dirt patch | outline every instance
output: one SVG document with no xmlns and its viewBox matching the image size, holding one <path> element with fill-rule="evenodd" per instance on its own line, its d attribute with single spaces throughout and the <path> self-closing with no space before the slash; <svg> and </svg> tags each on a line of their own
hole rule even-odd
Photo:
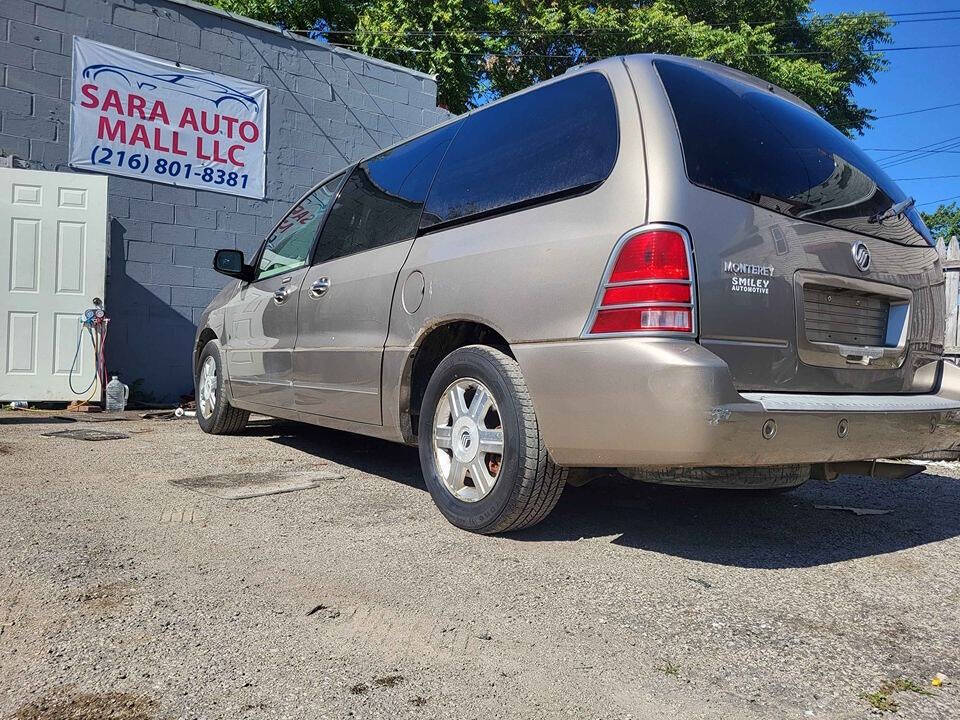
<svg viewBox="0 0 960 720">
<path fill-rule="evenodd" d="M 52 695 L 22 706 L 17 711 L 14 718 L 20 720 L 151 720 L 156 719 L 157 706 L 155 701 L 145 696 L 128 693 L 72 693 L 65 696 Z"/>
<path fill-rule="evenodd" d="M 369 686 L 364 683 L 357 683 L 351 687 L 350 692 L 354 695 L 361 695 L 366 694 L 369 690 Z"/>
<path fill-rule="evenodd" d="M 104 585 L 99 585 L 88 588 L 77 596 L 77 601 L 92 609 L 107 610 L 115 608 L 122 604 L 128 593 L 130 586 L 126 583 L 112 583 Z"/>
<path fill-rule="evenodd" d="M 13 454 L 13 446 L 7 443 L 0 442 L 0 456 L 9 455 Z"/>
<path fill-rule="evenodd" d="M 374 680 L 374 686 L 392 688 L 404 682 L 404 677 L 401 675 L 390 675 L 384 677 L 378 678 Z"/>
</svg>

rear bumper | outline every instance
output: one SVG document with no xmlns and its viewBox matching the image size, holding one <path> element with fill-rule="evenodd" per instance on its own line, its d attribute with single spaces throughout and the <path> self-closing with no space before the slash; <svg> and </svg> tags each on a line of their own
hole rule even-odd
<svg viewBox="0 0 960 720">
<path fill-rule="evenodd" d="M 960 445 L 960 368 L 944 362 L 937 393 L 922 395 L 822 395 L 775 393 L 737 393 L 725 362 L 693 341 L 658 338 L 614 338 L 551 343 L 516 344 L 512 348 L 524 372 L 547 448 L 556 462 L 571 466 L 644 467 L 751 466 L 834 462 L 906 456 Z M 772 421 L 776 433 L 767 438 Z M 838 431 L 842 420 L 847 432 Z"/>
</svg>

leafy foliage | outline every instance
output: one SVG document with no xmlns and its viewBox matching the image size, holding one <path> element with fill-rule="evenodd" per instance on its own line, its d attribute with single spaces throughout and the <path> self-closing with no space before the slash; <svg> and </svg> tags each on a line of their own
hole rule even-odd
<svg viewBox="0 0 960 720">
<path fill-rule="evenodd" d="M 935 237 L 951 238 L 956 236 L 960 236 L 960 208 L 955 202 L 948 205 L 940 205 L 935 212 L 931 213 L 920 212 L 924 221 Z"/>
<path fill-rule="evenodd" d="M 853 87 L 872 82 L 888 63 L 874 48 L 889 40 L 890 18 L 877 12 L 820 16 L 811 15 L 812 0 L 604 0 L 595 3 L 582 0 L 357 0 L 211 0 L 222 8 L 293 28 L 311 28 L 320 19 L 322 27 L 331 29 L 330 41 L 350 45 L 371 55 L 438 75 L 438 101 L 455 113 L 562 73 L 571 66 L 613 55 L 652 52 L 691 56 L 729 65 L 766 79 L 800 96 L 845 133 L 862 132 L 873 116 L 853 101 Z"/>
</svg>

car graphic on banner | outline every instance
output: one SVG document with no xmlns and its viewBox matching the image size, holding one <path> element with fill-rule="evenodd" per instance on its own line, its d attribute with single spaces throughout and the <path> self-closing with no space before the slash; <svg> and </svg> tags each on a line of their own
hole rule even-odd
<svg viewBox="0 0 960 720">
<path fill-rule="evenodd" d="M 159 59 L 75 37 L 73 55 L 73 90 L 71 106 L 70 167 L 256 198 L 265 196 L 266 111 L 267 88 L 253 83 L 197 69 L 182 67 Z"/>
</svg>

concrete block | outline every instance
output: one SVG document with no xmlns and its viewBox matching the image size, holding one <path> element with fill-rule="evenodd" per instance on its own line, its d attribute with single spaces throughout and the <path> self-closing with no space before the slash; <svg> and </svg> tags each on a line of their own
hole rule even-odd
<svg viewBox="0 0 960 720">
<path fill-rule="evenodd" d="M 68 76 L 71 72 L 71 58 L 58 52 L 54 53 L 42 50 L 33 50 L 33 68 L 38 71 L 47 73 Z"/>
<path fill-rule="evenodd" d="M 422 91 L 422 78 L 412 74 L 400 71 L 396 71 L 396 84 L 409 90 Z"/>
<path fill-rule="evenodd" d="M 113 3 L 109 0 L 69 0 L 69 12 L 86 18 L 90 20 L 95 20 L 103 22 L 110 22 L 112 18 Z M 57 0 L 36 0 L 40 3 L 47 4 L 52 7 L 56 7 Z M 60 0 L 58 9 L 65 10 L 64 2 Z"/>
<path fill-rule="evenodd" d="M 150 202 L 132 203 L 130 210 L 130 217 L 137 219 L 149 220 L 154 222 L 165 223 L 174 223 L 174 205 L 166 204 L 154 201 Z"/>
<path fill-rule="evenodd" d="M 378 79 L 378 80 L 392 84 L 397 84 L 397 78 L 398 72 L 391 68 L 385 67 L 374 62 L 368 61 L 364 63 L 364 69 L 363 74 L 369 77 Z"/>
<path fill-rule="evenodd" d="M 372 95 L 401 103 L 410 103 L 410 92 L 407 88 L 378 81 L 376 89 L 371 90 Z"/>
<path fill-rule="evenodd" d="M 134 49 L 138 52 L 160 58 L 175 62 L 179 62 L 180 52 L 180 45 L 176 42 L 140 32 L 135 32 L 135 42 Z"/>
<path fill-rule="evenodd" d="M 38 6 L 36 10 L 36 25 L 45 28 L 58 31 L 72 35 L 78 35 L 83 36 L 87 31 L 88 18 L 84 15 L 44 6 Z"/>
<path fill-rule="evenodd" d="M 31 117 L 25 117 L 4 113 L 3 120 L 3 133 L 28 138 L 52 141 L 56 139 L 57 125 L 52 121 Z"/>
<path fill-rule="evenodd" d="M 150 34 L 156 35 L 158 31 L 158 17 L 152 13 L 139 11 L 123 7 L 115 7 L 113 15 L 113 23 L 121 27 Z"/>
<path fill-rule="evenodd" d="M 423 108 L 412 105 L 406 105 L 398 103 L 394 106 L 394 116 L 398 119 L 416 124 L 423 125 Z"/>
<path fill-rule="evenodd" d="M 201 32 L 199 27 L 192 24 L 161 18 L 158 21 L 158 35 L 162 38 L 175 41 L 181 44 L 199 48 Z"/>
<path fill-rule="evenodd" d="M 198 228 L 207 228 L 212 229 L 217 228 L 217 217 L 215 211 L 203 208 L 177 205 L 175 208 L 175 223 Z"/>
<path fill-rule="evenodd" d="M 154 223 L 152 227 L 152 242 L 182 246 L 195 246 L 197 229 L 180 225 L 168 224 Z"/>
<path fill-rule="evenodd" d="M 161 264 L 153 264 L 151 268 L 152 278 L 152 282 L 173 286 L 192 286 L 194 278 L 194 267 L 190 266 L 185 266 L 163 263 Z M 179 247 L 174 250 L 180 250 L 184 248 Z"/>
<path fill-rule="evenodd" d="M 218 292 L 216 289 L 207 288 L 185 287 L 174 287 L 171 291 L 171 300 L 173 304 L 186 307 L 203 309 L 211 302 Z"/>
<path fill-rule="evenodd" d="M 238 78 L 252 80 L 257 77 L 259 66 L 225 55 L 220 57 L 221 65 L 221 72 L 226 75 Z"/>
<path fill-rule="evenodd" d="M 16 44 L 54 52 L 59 52 L 61 48 L 61 32 L 50 30 L 31 24 L 15 21 L 11 21 L 9 25 L 8 34 L 9 41 Z"/>
<path fill-rule="evenodd" d="M 120 218 L 129 218 L 130 203 L 129 198 L 113 195 L 108 195 L 108 214 L 113 217 Z"/>
<path fill-rule="evenodd" d="M 193 275 L 193 286 L 199 288 L 206 288 L 219 290 L 228 282 L 228 278 L 210 268 L 195 268 Z"/>
<path fill-rule="evenodd" d="M 171 297 L 171 291 L 169 286 L 165 285 L 157 285 L 144 283 L 141 287 L 163 303 L 169 305 Z M 152 269 L 157 269 L 154 265 Z"/>
<path fill-rule="evenodd" d="M 33 108 L 34 117 L 60 124 L 65 130 L 69 121 L 70 106 L 68 101 L 57 98 L 50 98 L 43 96 L 38 96 L 34 99 Z"/>
<path fill-rule="evenodd" d="M 318 99 L 328 101 L 333 101 L 333 95 L 331 87 L 327 80 L 303 76 L 297 76 L 295 88 L 298 93 L 302 93 L 313 99 Z"/>
<path fill-rule="evenodd" d="M 231 232 L 246 233 L 251 233 L 256 231 L 256 216 L 233 212 L 219 212 L 219 226 Z"/>
<path fill-rule="evenodd" d="M 153 200 L 157 202 L 179 205 L 196 205 L 197 191 L 191 188 L 172 186 L 174 185 L 153 184 Z"/>
<path fill-rule="evenodd" d="M 123 274 L 135 281 L 142 284 L 151 282 L 152 278 L 152 266 L 148 263 L 128 261 L 124 263 L 119 263 L 122 267 Z"/>
<path fill-rule="evenodd" d="M 238 198 L 235 196 L 201 190 L 197 191 L 196 202 L 197 206 L 213 210 L 232 211 L 237 211 Z"/>
<path fill-rule="evenodd" d="M 226 55 L 238 59 L 240 58 L 240 42 L 237 38 L 231 37 L 215 31 L 203 29 L 201 32 L 200 48 L 207 51 L 222 55 Z"/>
<path fill-rule="evenodd" d="M 23 0 L 4 0 L 0 5 L 0 18 L 25 22 L 33 22 L 35 14 L 35 8 L 34 3 Z"/>
<path fill-rule="evenodd" d="M 0 87 L 0 107 L 6 112 L 27 116 L 31 114 L 33 105 L 30 93 L 12 89 Z"/>
<path fill-rule="evenodd" d="M 64 9 L 65 4 L 65 0 L 35 0 L 36 4 L 61 10 Z"/>
<path fill-rule="evenodd" d="M 196 246 L 218 249 L 225 248 L 223 249 L 235 248 L 235 234 L 224 230 L 202 229 L 196 230 Z"/>
<path fill-rule="evenodd" d="M 4 64 L 24 68 L 33 68 L 33 49 L 27 46 L 4 41 L 0 43 L 0 64 Z"/>
<path fill-rule="evenodd" d="M 173 246 L 135 240 L 130 240 L 127 244 L 127 251 L 126 258 L 131 261 L 157 263 L 170 263 L 173 259 Z"/>
<path fill-rule="evenodd" d="M 6 85 L 13 89 L 23 90 L 46 96 L 55 98 L 60 96 L 60 77 L 23 68 L 8 66 L 6 76 Z"/>
<path fill-rule="evenodd" d="M 203 69 L 219 72 L 221 55 L 207 50 L 186 45 L 181 45 L 180 52 L 180 62 L 186 65 Z"/>
<path fill-rule="evenodd" d="M 180 246 L 175 248 L 174 253 L 174 264 L 180 266 L 188 266 L 196 268 L 207 268 L 212 267 L 213 258 L 217 249 L 212 248 L 185 246 Z"/>
<path fill-rule="evenodd" d="M 51 170 L 63 170 L 60 166 L 66 164 L 67 160 L 67 146 L 62 142 L 53 142 L 34 139 L 30 139 L 30 159 L 32 163 L 39 164 L 40 169 Z"/>
<path fill-rule="evenodd" d="M 87 34 L 86 37 L 101 42 L 123 48 L 132 49 L 135 43 L 135 34 L 133 30 L 117 26 L 108 21 L 100 21 L 91 19 L 88 24 Z"/>
<path fill-rule="evenodd" d="M 152 199 L 152 193 L 153 183 L 131 178 L 116 176 L 109 176 L 109 193 L 129 197 L 134 199 L 147 200 Z"/>
</svg>

